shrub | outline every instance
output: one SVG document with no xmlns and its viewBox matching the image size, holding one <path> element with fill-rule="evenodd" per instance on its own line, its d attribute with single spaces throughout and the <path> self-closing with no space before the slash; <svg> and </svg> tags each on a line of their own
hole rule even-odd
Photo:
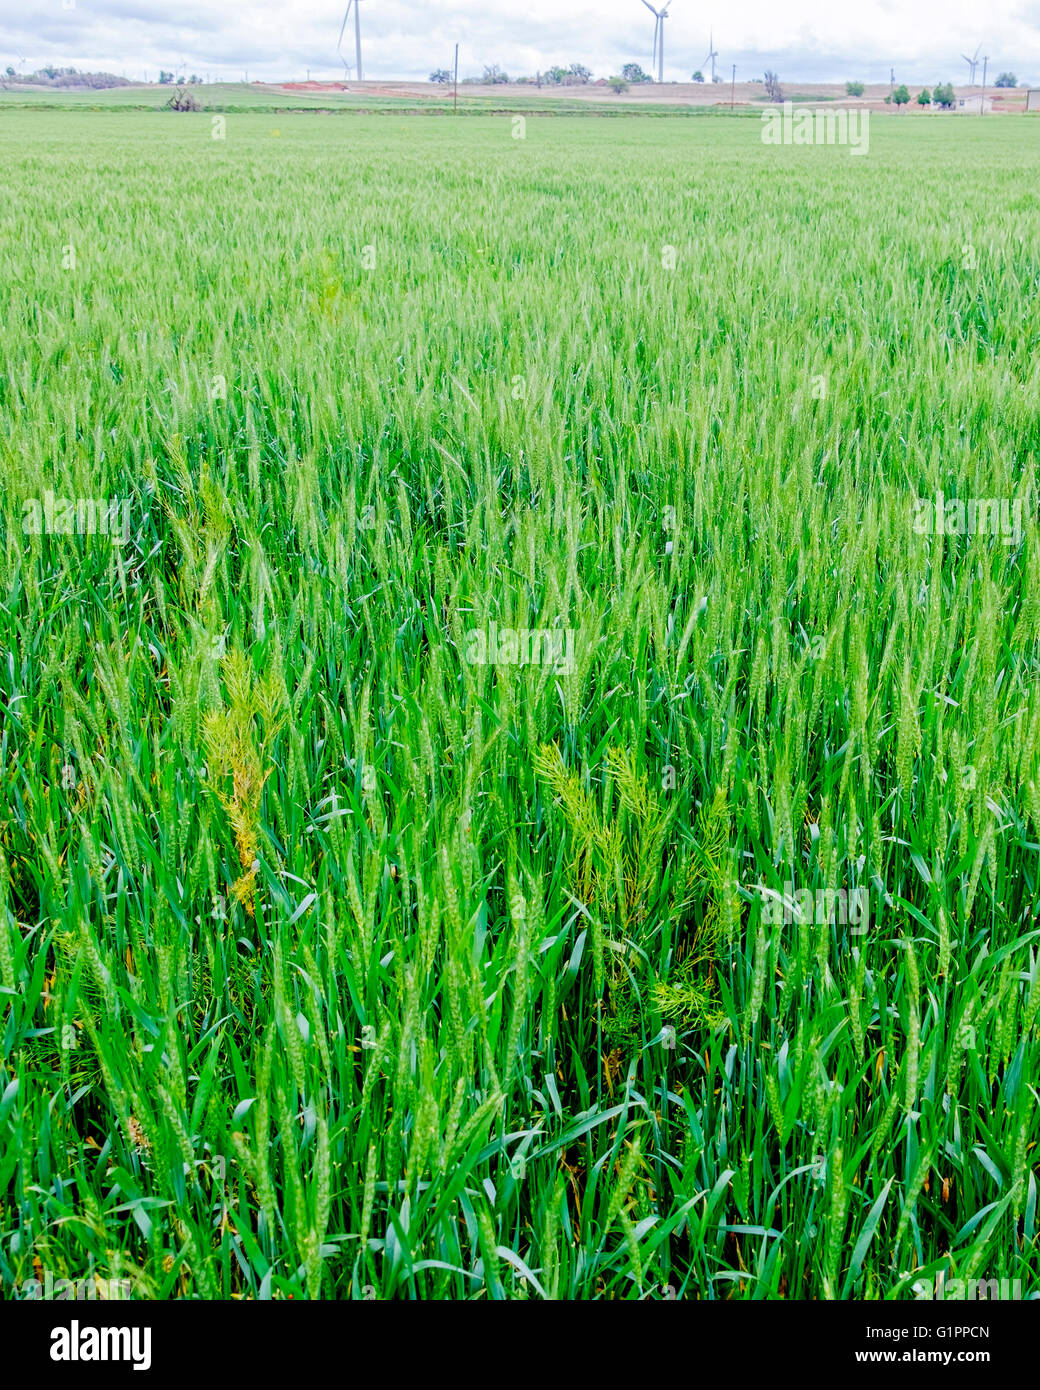
<svg viewBox="0 0 1040 1390">
<path fill-rule="evenodd" d="M 201 108 L 194 96 L 179 86 L 177 90 L 166 104 L 167 109 L 183 112 L 199 111 Z"/>
</svg>

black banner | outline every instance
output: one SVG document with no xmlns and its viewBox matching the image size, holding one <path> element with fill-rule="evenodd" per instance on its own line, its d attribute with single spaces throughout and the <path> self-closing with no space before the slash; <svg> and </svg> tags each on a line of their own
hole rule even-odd
<svg viewBox="0 0 1040 1390">
<path fill-rule="evenodd" d="M 430 1346 L 442 1343 L 447 1315 L 453 1332 L 478 1338 L 483 1330 L 501 1329 L 500 1318 L 518 1319 L 510 1331 L 530 1335 L 537 1327 L 570 1339 L 577 1327 L 605 1335 L 571 1350 L 583 1363 L 634 1335 L 703 1335 L 714 1356 L 722 1347 L 744 1375 L 802 1364 L 842 1373 L 859 1368 L 881 1375 L 896 1367 L 979 1367 L 986 1373 L 1015 1368 L 1036 1338 L 1038 1308 L 1034 1301 L 947 1298 L 875 1303 L 696 1302 L 670 1298 L 663 1291 L 657 1308 L 629 1306 L 619 1320 L 616 1304 L 592 1302 L 582 1309 L 527 1302 L 497 1309 L 473 1304 L 453 1311 L 415 1303 L 362 1300 L 345 1303 L 137 1303 L 33 1300 L 0 1305 L 0 1332 L 5 1354 L 29 1373 L 52 1373 L 56 1383 L 100 1375 L 107 1377 L 257 1371 L 269 1378 L 280 1371 L 298 1373 L 302 1358 L 343 1343 L 344 1334 L 365 1340 L 386 1337 L 385 1352 L 397 1373 L 413 1358 L 417 1369 L 427 1369 Z"/>
</svg>

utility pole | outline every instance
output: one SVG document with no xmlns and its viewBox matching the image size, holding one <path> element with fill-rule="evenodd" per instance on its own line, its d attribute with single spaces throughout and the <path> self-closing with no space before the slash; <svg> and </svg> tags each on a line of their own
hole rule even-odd
<svg viewBox="0 0 1040 1390">
<path fill-rule="evenodd" d="M 982 94 L 980 104 L 980 116 L 985 114 L 985 108 L 986 76 L 988 61 L 988 56 L 984 56 L 984 69 Z"/>
<path fill-rule="evenodd" d="M 734 110 L 735 98 L 735 79 L 736 65 L 733 63 L 732 68 L 731 104 L 731 110 Z"/>
<path fill-rule="evenodd" d="M 456 42 L 455 51 L 454 78 L 454 114 L 457 115 L 458 87 L 459 44 Z"/>
</svg>

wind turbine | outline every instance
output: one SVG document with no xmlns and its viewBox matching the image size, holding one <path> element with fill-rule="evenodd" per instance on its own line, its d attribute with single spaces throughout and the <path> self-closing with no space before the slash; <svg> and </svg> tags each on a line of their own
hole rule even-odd
<svg viewBox="0 0 1040 1390">
<path fill-rule="evenodd" d="M 716 64 L 715 60 L 719 56 L 713 45 L 713 32 L 710 31 L 709 46 L 709 52 L 704 61 L 711 64 L 711 79 L 713 84 L 717 81 L 716 72 Z"/>
<path fill-rule="evenodd" d="M 337 49 L 338 53 L 349 73 L 349 66 L 342 56 L 342 43 L 344 35 L 352 6 L 354 10 L 355 22 L 356 65 L 358 83 L 363 81 L 362 56 L 360 25 L 359 0 L 349 0 L 340 33 Z"/>
<path fill-rule="evenodd" d="M 980 43 L 977 48 L 974 56 L 970 57 L 962 53 L 962 57 L 969 66 L 969 85 L 974 86 L 979 54 L 981 50 L 982 44 Z"/>
<path fill-rule="evenodd" d="M 664 83 L 664 22 L 667 17 L 672 0 L 668 0 L 659 11 L 647 0 L 641 1 L 655 17 L 654 44 L 654 58 L 658 66 L 658 83 Z"/>
</svg>

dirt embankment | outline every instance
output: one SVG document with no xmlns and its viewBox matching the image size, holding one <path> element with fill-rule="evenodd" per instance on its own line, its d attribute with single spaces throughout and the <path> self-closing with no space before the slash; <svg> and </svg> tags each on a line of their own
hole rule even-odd
<svg viewBox="0 0 1040 1390">
<path fill-rule="evenodd" d="M 722 107 L 766 104 L 764 84 L 747 82 L 637 84 L 620 97 L 614 96 L 607 84 L 598 82 L 580 86 L 558 87 L 530 84 L 459 84 L 460 97 L 488 99 L 501 105 L 516 100 L 554 100 L 656 106 Z M 376 98 L 407 98 L 419 101 L 442 101 L 453 91 L 453 87 L 425 82 L 308 82 L 265 84 L 270 90 L 288 93 L 348 93 Z M 880 110 L 891 109 L 884 103 L 891 90 L 888 84 L 868 84 L 861 98 L 848 97 L 843 84 L 793 83 L 783 84 L 785 98 L 806 105 L 815 101 Z M 986 92 L 994 113 L 1026 110 L 1026 88 L 995 90 L 991 85 Z M 908 84 L 912 99 L 906 114 L 927 113 L 915 102 L 922 85 Z M 978 98 L 982 93 L 981 87 L 954 87 L 957 97 Z"/>
</svg>

